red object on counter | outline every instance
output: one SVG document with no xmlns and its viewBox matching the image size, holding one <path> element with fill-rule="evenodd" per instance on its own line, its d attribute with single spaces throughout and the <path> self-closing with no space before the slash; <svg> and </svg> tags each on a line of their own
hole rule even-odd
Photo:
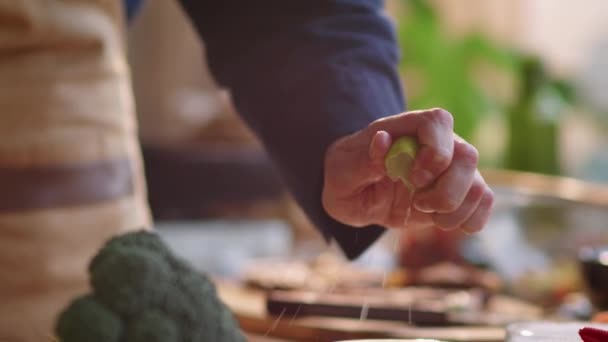
<svg viewBox="0 0 608 342">
<path fill-rule="evenodd" d="M 603 330 L 595 328 L 587 327 L 584 328 L 579 330 L 579 335 L 582 339 L 585 342 L 608 342 L 608 331 Z"/>
</svg>

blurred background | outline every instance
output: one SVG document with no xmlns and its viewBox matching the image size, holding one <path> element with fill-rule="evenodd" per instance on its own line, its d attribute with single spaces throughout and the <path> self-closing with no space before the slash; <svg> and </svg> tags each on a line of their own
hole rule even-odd
<svg viewBox="0 0 608 342">
<path fill-rule="evenodd" d="M 470 0 L 465 4 L 456 1 L 388 0 L 387 11 L 395 22 L 403 57 L 400 65 L 410 109 L 443 107 L 455 115 L 456 132 L 479 148 L 483 166 L 498 195 L 497 208 L 488 229 L 474 237 L 428 232 L 390 232 L 354 264 L 364 269 L 392 271 L 398 284 L 404 271 L 441 264 L 464 265 L 491 272 L 499 280 L 483 283 L 574 315 L 590 315 L 590 304 L 584 295 L 578 256 L 581 247 L 608 244 L 608 189 L 608 95 L 608 25 L 605 20 L 608 4 L 605 0 L 570 1 L 562 0 Z M 199 268 L 222 277 L 243 279 L 258 260 L 295 260 L 309 266 L 321 256 L 342 262 L 334 246 L 327 247 L 284 189 L 279 176 L 257 140 L 242 123 L 230 102 L 230 93 L 216 87 L 205 63 L 205 48 L 176 1 L 146 0 L 129 28 L 129 51 L 152 210 L 161 234 Z M 446 238 L 457 245 L 454 251 L 446 247 L 442 255 L 431 255 L 434 247 L 445 244 Z"/>
</svg>

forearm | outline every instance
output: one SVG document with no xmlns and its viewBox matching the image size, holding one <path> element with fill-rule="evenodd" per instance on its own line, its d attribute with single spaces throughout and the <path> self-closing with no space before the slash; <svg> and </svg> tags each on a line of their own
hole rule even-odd
<svg viewBox="0 0 608 342">
<path fill-rule="evenodd" d="M 404 105 L 396 67 L 398 56 L 392 25 L 381 15 L 381 1 L 270 1 L 250 3 L 229 0 L 218 4 L 206 4 L 192 0 L 182 0 L 184 6 L 193 19 L 206 44 L 211 69 L 220 84 L 230 88 L 238 110 L 264 143 L 269 153 L 276 162 L 293 194 L 311 219 L 327 238 L 336 238 L 349 257 L 355 257 L 368 247 L 382 231 L 380 227 L 354 230 L 331 219 L 323 209 L 321 201 L 323 159 L 328 146 L 338 138 L 361 129 L 376 119 L 403 111 Z"/>
</svg>

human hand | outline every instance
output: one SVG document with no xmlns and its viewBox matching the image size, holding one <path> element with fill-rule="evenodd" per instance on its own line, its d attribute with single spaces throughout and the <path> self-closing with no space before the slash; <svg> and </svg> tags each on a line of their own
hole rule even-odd
<svg viewBox="0 0 608 342">
<path fill-rule="evenodd" d="M 459 229 L 471 233 L 481 230 L 487 222 L 493 205 L 493 194 L 477 169 L 478 153 L 476 149 L 453 132 L 453 116 L 443 109 L 430 109 L 403 113 L 378 120 L 354 134 L 338 139 L 326 150 L 322 202 L 327 213 L 336 220 L 348 225 L 359 227 L 375 224 L 390 228 L 413 228 L 436 227 L 448 230 Z M 393 182 L 387 175 L 384 163 L 384 158 L 394 140 L 403 136 L 414 137 L 420 146 L 408 179 L 417 188 L 413 194 L 400 182 Z"/>
</svg>

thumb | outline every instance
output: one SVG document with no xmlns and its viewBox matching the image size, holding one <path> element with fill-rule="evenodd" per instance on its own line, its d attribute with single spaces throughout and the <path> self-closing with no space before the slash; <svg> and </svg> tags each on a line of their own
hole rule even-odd
<svg viewBox="0 0 608 342">
<path fill-rule="evenodd" d="M 385 177 L 386 173 L 384 165 L 384 157 L 390 148 L 391 138 L 389 134 L 385 131 L 379 131 L 374 133 L 370 141 L 369 134 L 360 132 L 340 139 L 329 148 L 325 161 L 325 187 L 339 190 L 340 193 L 345 192 L 358 191 L 363 187 L 381 180 Z"/>
</svg>

